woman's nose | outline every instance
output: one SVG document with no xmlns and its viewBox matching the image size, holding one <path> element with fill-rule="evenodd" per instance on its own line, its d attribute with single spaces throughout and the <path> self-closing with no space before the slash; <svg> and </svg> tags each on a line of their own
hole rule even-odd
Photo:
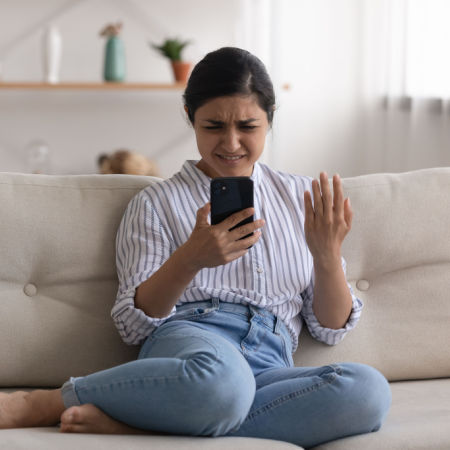
<svg viewBox="0 0 450 450">
<path fill-rule="evenodd" d="M 239 133 L 235 130 L 227 130 L 224 135 L 223 138 L 222 144 L 224 149 L 228 152 L 234 152 L 238 150 L 239 150 L 240 146 L 241 146 Z"/>
</svg>

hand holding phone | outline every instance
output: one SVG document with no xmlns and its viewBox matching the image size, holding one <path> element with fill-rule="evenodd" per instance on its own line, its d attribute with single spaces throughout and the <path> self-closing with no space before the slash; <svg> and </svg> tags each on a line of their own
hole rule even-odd
<svg viewBox="0 0 450 450">
<path fill-rule="evenodd" d="M 189 255 L 189 262 L 197 270 L 214 267 L 228 263 L 244 255 L 259 239 L 261 235 L 260 229 L 266 224 L 263 219 L 253 220 L 253 181 L 247 177 L 240 178 L 234 177 L 230 178 L 220 178 L 211 180 L 211 195 L 210 202 L 206 204 L 197 211 L 196 224 L 187 242 L 177 250 Z M 207 218 L 211 212 L 211 223 Z"/>
<path fill-rule="evenodd" d="M 216 178 L 211 180 L 211 224 L 214 225 L 220 223 L 233 214 L 244 209 L 249 208 L 254 206 L 253 195 L 253 180 L 248 177 L 224 177 L 222 178 Z M 238 223 L 229 230 L 230 231 L 241 226 L 254 221 L 253 215 Z M 253 235 L 253 232 L 239 238 L 243 239 Z"/>
</svg>

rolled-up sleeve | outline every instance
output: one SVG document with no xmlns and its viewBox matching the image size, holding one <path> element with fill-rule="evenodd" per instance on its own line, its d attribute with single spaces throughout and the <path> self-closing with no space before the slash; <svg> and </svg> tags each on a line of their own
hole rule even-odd
<svg viewBox="0 0 450 450">
<path fill-rule="evenodd" d="M 164 262 L 168 259 L 172 251 L 170 237 L 164 228 L 156 212 L 152 206 L 150 200 L 149 192 L 145 189 L 132 198 L 123 216 L 116 235 L 116 265 L 119 283 L 116 300 L 111 312 L 111 316 L 124 342 L 130 345 L 139 345 L 157 327 L 163 323 L 175 313 L 175 307 L 167 317 L 161 318 L 151 318 L 135 306 L 134 300 L 137 287 L 159 269 Z"/>
<path fill-rule="evenodd" d="M 349 283 L 347 282 L 352 298 L 352 310 L 346 325 L 342 328 L 338 329 L 334 329 L 323 327 L 319 322 L 313 311 L 313 299 L 314 283 L 315 279 L 313 270 L 310 284 L 308 286 L 302 293 L 303 305 L 301 312 L 301 316 L 302 316 L 312 337 L 319 341 L 329 345 L 335 345 L 341 341 L 349 331 L 355 327 L 360 317 L 363 306 L 362 302 L 355 294 Z M 342 258 L 342 266 L 345 274 L 346 272 L 346 263 L 344 258 Z"/>
</svg>

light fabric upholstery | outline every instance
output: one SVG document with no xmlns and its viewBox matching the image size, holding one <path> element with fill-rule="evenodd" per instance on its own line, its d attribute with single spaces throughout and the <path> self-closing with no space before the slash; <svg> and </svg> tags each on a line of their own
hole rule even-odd
<svg viewBox="0 0 450 450">
<path fill-rule="evenodd" d="M 148 177 L 98 175 L 82 176 L 62 176 L 0 174 L 0 208 L 2 212 L 0 239 L 2 262 L 0 269 L 0 361 L 9 361 L 0 368 L 0 386 L 59 386 L 70 377 L 86 374 L 128 361 L 137 355 L 136 349 L 123 345 L 110 318 L 110 311 L 116 295 L 117 279 L 115 268 L 115 234 L 124 211 L 130 198 L 150 181 Z"/>
<path fill-rule="evenodd" d="M 365 302 L 359 325 L 336 347 L 327 347 L 313 340 L 305 332 L 300 338 L 295 360 L 297 365 L 321 365 L 329 362 L 348 361 L 362 362 L 376 367 L 390 380 L 403 380 L 446 377 L 450 375 L 450 168 L 423 170 L 400 174 L 377 174 L 344 179 L 345 195 L 350 197 L 354 215 L 352 230 L 344 242 L 343 253 L 347 261 L 347 276 L 356 294 Z"/>
<path fill-rule="evenodd" d="M 345 439 L 317 447 L 321 449 L 439 449 L 450 448 L 449 413 L 450 398 L 450 167 L 399 174 L 379 174 L 343 179 L 345 194 L 350 196 L 354 213 L 353 229 L 344 244 L 343 254 L 347 261 L 348 279 L 365 304 L 360 324 L 339 344 L 332 348 L 313 340 L 303 331 L 295 358 L 296 365 L 312 366 L 342 361 L 364 362 L 377 368 L 391 380 L 417 380 L 392 383 L 394 403 L 385 426 L 377 433 Z M 114 249 L 115 234 L 125 208 L 132 196 L 155 179 L 148 177 L 116 175 L 50 176 L 0 173 L 0 245 L 2 258 L 0 268 L 0 387 L 58 387 L 70 377 L 89 373 L 134 359 L 139 349 L 122 344 L 110 318 L 110 310 L 114 302 L 117 286 Z M 154 448 L 177 449 L 202 448 L 283 449 L 300 447 L 274 441 L 239 440 L 156 436 L 63 436 L 53 429 L 0 430 L 0 449 L 119 448 L 135 449 Z"/>
<path fill-rule="evenodd" d="M 55 428 L 36 428 L 5 430 L 0 431 L 0 450 L 50 450 L 77 450 L 84 449 L 107 450 L 166 450 L 170 449 L 195 450 L 300 450 L 302 448 L 292 444 L 264 439 L 229 437 L 210 438 L 177 436 L 152 436 L 75 434 L 68 435 L 61 433 Z"/>
<path fill-rule="evenodd" d="M 450 450 L 450 434 L 449 430 L 450 418 L 450 379 L 440 379 L 438 380 L 428 380 L 404 382 L 395 382 L 391 383 L 393 403 L 385 424 L 378 432 L 364 435 L 350 437 L 315 447 L 314 450 L 347 450 L 351 449 L 370 450 L 379 450 L 383 449 L 396 450 Z"/>
</svg>

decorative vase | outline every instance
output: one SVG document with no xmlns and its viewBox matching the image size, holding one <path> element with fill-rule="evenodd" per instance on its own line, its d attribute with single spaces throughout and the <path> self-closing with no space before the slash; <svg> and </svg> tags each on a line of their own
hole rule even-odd
<svg viewBox="0 0 450 450">
<path fill-rule="evenodd" d="M 182 61 L 176 61 L 172 60 L 171 63 L 174 76 L 176 82 L 184 83 L 188 80 L 189 74 L 190 76 L 191 63 Z"/>
<path fill-rule="evenodd" d="M 38 174 L 50 174 L 50 153 L 48 144 L 43 140 L 37 139 L 28 143 L 25 149 L 25 170 L 27 173 Z"/>
<path fill-rule="evenodd" d="M 104 80 L 107 81 L 117 82 L 121 82 L 125 80 L 125 75 L 126 71 L 125 64 L 125 50 L 123 42 L 121 38 L 117 36 L 110 36 L 106 43 L 104 66 Z"/>
<path fill-rule="evenodd" d="M 43 53 L 43 62 L 44 82 L 49 83 L 59 83 L 62 45 L 61 35 L 57 27 L 53 25 L 49 25 L 44 32 L 42 45 Z"/>
</svg>

